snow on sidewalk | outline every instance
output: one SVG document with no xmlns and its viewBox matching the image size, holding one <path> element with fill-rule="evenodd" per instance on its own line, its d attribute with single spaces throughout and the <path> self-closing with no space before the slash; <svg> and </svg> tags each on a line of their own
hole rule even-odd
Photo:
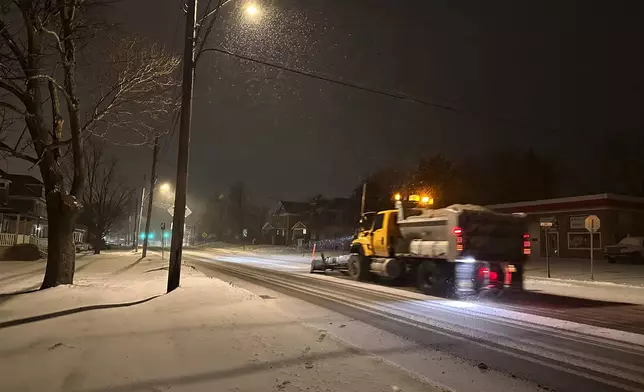
<svg viewBox="0 0 644 392">
<path fill-rule="evenodd" d="M 75 285 L 24 294 L 0 296 L 0 356 L 2 363 L 2 390 L 21 391 L 110 391 L 299 391 L 306 390 L 343 391 L 425 391 L 437 389 L 376 358 L 343 345 L 320 332 L 301 325 L 295 318 L 274 312 L 265 299 L 223 281 L 208 278 L 188 266 L 182 268 L 182 287 L 164 296 L 168 266 L 156 256 L 137 262 L 137 256 L 124 252 L 90 257 L 93 262 L 77 273 Z M 15 291 L 15 284 L 9 290 L 3 286 L 2 293 Z"/>
</svg>

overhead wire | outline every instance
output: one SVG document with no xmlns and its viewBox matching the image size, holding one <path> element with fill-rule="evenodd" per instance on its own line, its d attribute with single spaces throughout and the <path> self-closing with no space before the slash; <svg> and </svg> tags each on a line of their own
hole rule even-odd
<svg viewBox="0 0 644 392">
<path fill-rule="evenodd" d="M 342 86 L 378 95 L 409 102 L 441 110 L 472 117 L 483 117 L 488 120 L 516 125 L 525 128 L 535 128 L 518 120 L 494 116 L 488 116 L 484 114 L 464 110 L 453 106 L 432 102 L 407 95 L 399 93 L 391 92 L 331 77 L 300 69 L 293 68 L 246 54 L 237 53 L 229 50 L 218 48 L 207 48 L 200 51 L 205 52 L 211 51 L 222 54 L 246 61 L 285 71 L 293 74 L 310 78 Z"/>
</svg>

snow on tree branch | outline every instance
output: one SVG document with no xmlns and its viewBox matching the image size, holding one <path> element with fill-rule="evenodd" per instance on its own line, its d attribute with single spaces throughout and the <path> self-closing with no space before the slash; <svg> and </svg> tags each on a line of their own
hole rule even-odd
<svg viewBox="0 0 644 392">
<path fill-rule="evenodd" d="M 168 54 L 161 45 L 149 44 L 143 39 L 127 37 L 112 42 L 104 54 L 105 62 L 96 66 L 102 71 L 92 95 L 94 104 L 93 110 L 87 113 L 82 130 L 90 132 L 94 135 L 121 144 L 148 144 L 157 132 L 153 132 L 161 123 L 168 121 L 173 112 L 178 108 L 178 102 L 176 89 L 179 85 L 175 75 L 181 60 L 178 57 Z"/>
</svg>

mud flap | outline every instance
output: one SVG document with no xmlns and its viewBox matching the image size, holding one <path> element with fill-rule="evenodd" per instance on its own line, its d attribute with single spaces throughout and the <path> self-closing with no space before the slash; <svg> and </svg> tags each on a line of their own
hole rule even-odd
<svg viewBox="0 0 644 392">
<path fill-rule="evenodd" d="M 455 294 L 458 296 L 465 296 L 469 295 L 476 294 L 477 290 L 476 286 L 475 277 L 477 269 L 477 263 L 457 263 L 455 270 Z"/>
</svg>

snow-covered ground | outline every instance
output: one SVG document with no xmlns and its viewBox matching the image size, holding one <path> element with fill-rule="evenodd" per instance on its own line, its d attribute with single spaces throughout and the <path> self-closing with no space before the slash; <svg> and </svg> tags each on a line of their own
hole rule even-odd
<svg viewBox="0 0 644 392">
<path fill-rule="evenodd" d="M 644 287 L 640 286 L 621 285 L 608 282 L 592 282 L 588 283 L 579 281 L 559 279 L 539 279 L 527 278 L 525 281 L 525 288 L 530 291 L 566 297 L 580 298 L 598 301 L 635 304 L 638 305 L 644 305 Z"/>
<path fill-rule="evenodd" d="M 128 252 L 87 257 L 78 264 L 84 267 L 77 273 L 75 285 L 21 294 L 7 295 L 37 285 L 41 279 L 42 262 L 16 265 L 16 270 L 3 265 L 0 280 L 4 282 L 0 296 L 0 351 L 2 379 L 0 389 L 11 391 L 262 391 L 429 391 L 440 389 L 377 358 L 342 344 L 320 331 L 302 325 L 297 319 L 275 311 L 270 305 L 271 298 L 264 298 L 225 282 L 207 277 L 189 267 L 182 268 L 182 287 L 165 296 L 167 266 L 156 255 L 143 260 Z"/>
<path fill-rule="evenodd" d="M 635 286 L 644 287 L 644 264 L 628 263 L 609 263 L 605 260 L 595 260 L 593 264 L 594 280 L 591 280 L 590 259 L 556 258 L 550 260 L 551 279 L 556 279 L 587 283 L 609 283 L 630 286 Z M 526 265 L 526 274 L 530 277 L 535 279 L 540 278 L 547 279 L 547 264 L 545 258 L 536 258 L 529 261 Z"/>
<path fill-rule="evenodd" d="M 644 305 L 644 286 L 636 283 L 644 280 L 641 266 L 633 265 L 616 265 L 605 263 L 598 264 L 598 272 L 597 279 L 605 278 L 610 281 L 591 281 L 583 279 L 587 275 L 584 271 L 580 271 L 584 261 L 576 261 L 566 267 L 564 261 L 560 260 L 554 266 L 558 278 L 547 278 L 542 276 L 542 269 L 540 263 L 529 264 L 525 286 L 527 290 L 547 294 L 569 297 L 581 298 L 599 301 L 627 303 Z M 250 247 L 243 249 L 241 247 L 213 248 L 208 247 L 189 250 L 190 254 L 212 258 L 214 254 L 218 260 L 234 263 L 243 263 L 276 270 L 307 273 L 310 267 L 311 254 L 298 252 L 282 247 L 259 246 L 254 248 Z M 341 251 L 325 252 L 326 257 L 340 255 Z M 320 254 L 316 253 L 316 258 L 320 259 Z M 619 280 L 614 276 L 620 276 Z"/>
</svg>

